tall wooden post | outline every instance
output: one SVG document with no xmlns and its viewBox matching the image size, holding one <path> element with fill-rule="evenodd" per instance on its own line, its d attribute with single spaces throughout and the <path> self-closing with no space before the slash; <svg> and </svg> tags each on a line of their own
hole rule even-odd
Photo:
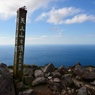
<svg viewBox="0 0 95 95">
<path fill-rule="evenodd" d="M 14 73 L 14 78 L 22 80 L 23 72 L 23 64 L 24 54 L 24 50 L 25 36 L 25 31 L 26 21 L 26 17 L 27 9 L 26 11 L 25 7 L 21 7 L 23 8 L 19 8 L 17 11 L 17 15 L 16 30 L 15 44 L 15 48 L 14 63 L 14 68 L 13 75 Z"/>
</svg>

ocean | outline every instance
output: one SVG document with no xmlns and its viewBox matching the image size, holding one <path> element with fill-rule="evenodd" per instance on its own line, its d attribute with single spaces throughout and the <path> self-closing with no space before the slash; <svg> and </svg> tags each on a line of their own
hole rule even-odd
<svg viewBox="0 0 95 95">
<path fill-rule="evenodd" d="M 25 48 L 24 60 L 24 64 L 28 64 L 33 65 L 33 64 L 41 66 L 45 65 L 49 63 L 53 63 L 56 67 L 61 67 L 59 66 L 65 65 L 66 67 L 70 66 L 74 66 L 77 62 L 80 62 L 82 66 L 88 65 L 92 65 L 95 66 L 95 45 L 26 45 Z M 14 59 L 14 46 L 10 45 L 0 45 L 0 63 L 4 63 L 8 65 L 9 67 L 9 65 L 13 65 Z"/>
</svg>

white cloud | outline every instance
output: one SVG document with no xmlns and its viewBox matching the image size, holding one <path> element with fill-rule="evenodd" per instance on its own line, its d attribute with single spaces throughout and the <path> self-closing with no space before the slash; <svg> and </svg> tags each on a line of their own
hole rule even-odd
<svg viewBox="0 0 95 95">
<path fill-rule="evenodd" d="M 63 22 L 66 24 L 77 23 L 81 23 L 88 20 L 91 21 L 95 22 L 95 16 L 92 15 L 88 16 L 85 14 L 80 14 L 82 15 L 77 15 L 71 19 L 67 19 L 67 20 Z"/>
<path fill-rule="evenodd" d="M 46 38 L 48 36 L 41 36 L 42 38 Z"/>
<path fill-rule="evenodd" d="M 71 7 L 67 8 L 68 7 L 59 9 L 52 8 L 52 10 L 46 13 L 42 13 L 36 20 L 37 21 L 41 20 L 46 17 L 48 17 L 47 22 L 57 24 L 62 24 L 63 22 L 63 20 L 65 17 L 72 16 L 80 12 L 82 10 L 75 8 Z"/>
<path fill-rule="evenodd" d="M 56 33 L 58 34 L 53 36 L 55 38 L 63 37 L 61 36 L 63 35 L 62 32 L 58 32 L 60 33 Z"/>
<path fill-rule="evenodd" d="M 7 19 L 11 18 L 11 17 L 16 15 L 16 12 L 19 7 L 26 6 L 28 10 L 28 13 L 31 13 L 38 9 L 42 7 L 46 7 L 48 3 L 52 1 L 53 0 L 39 0 L 41 1 L 37 0 L 23 0 L 25 1 L 21 0 L 0 0 L 0 19 L 6 20 Z"/>
<path fill-rule="evenodd" d="M 94 15 L 90 15 L 82 14 L 83 11 L 79 9 L 71 7 L 66 8 L 68 7 L 59 9 L 52 8 L 52 10 L 51 11 L 44 13 L 43 13 L 35 20 L 37 21 L 41 20 L 45 18 L 46 18 L 48 23 L 59 24 L 64 24 L 62 23 L 68 24 L 77 23 L 81 23 L 88 20 L 88 21 L 92 21 L 95 22 L 95 16 Z M 71 19 L 68 19 L 69 18 Z"/>
<path fill-rule="evenodd" d="M 35 38 L 31 37 L 30 39 L 30 37 L 26 38 L 26 41 L 36 40 L 40 40 L 46 38 L 48 36 L 43 36 L 39 37 L 33 37 Z"/>
</svg>

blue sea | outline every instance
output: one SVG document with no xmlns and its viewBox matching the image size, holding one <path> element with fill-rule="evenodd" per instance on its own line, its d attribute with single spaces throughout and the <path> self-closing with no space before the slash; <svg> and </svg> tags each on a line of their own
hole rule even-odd
<svg viewBox="0 0 95 95">
<path fill-rule="evenodd" d="M 24 64 L 28 64 L 32 65 L 33 64 L 41 66 L 45 65 L 49 63 L 53 63 L 56 67 L 60 67 L 61 65 L 65 65 L 67 68 L 70 64 L 72 66 L 76 64 L 78 62 L 80 62 L 82 66 L 88 65 L 92 65 L 95 66 L 95 45 L 26 45 L 25 48 L 24 60 Z M 4 63 L 8 65 L 9 67 L 9 65 L 13 65 L 14 59 L 14 46 L 10 45 L 11 46 L 7 45 L 1 45 L 0 48 L 0 63 Z"/>
</svg>

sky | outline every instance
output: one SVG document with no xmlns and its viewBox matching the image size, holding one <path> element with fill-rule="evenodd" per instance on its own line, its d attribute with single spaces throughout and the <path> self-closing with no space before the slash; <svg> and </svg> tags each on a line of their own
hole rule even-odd
<svg viewBox="0 0 95 95">
<path fill-rule="evenodd" d="M 25 44 L 95 44 L 95 0 L 0 0 L 0 45 L 15 45 L 15 38 L 16 26 L 17 10 L 21 7 L 26 6 L 28 12 L 27 13 L 26 29 Z"/>
</svg>

